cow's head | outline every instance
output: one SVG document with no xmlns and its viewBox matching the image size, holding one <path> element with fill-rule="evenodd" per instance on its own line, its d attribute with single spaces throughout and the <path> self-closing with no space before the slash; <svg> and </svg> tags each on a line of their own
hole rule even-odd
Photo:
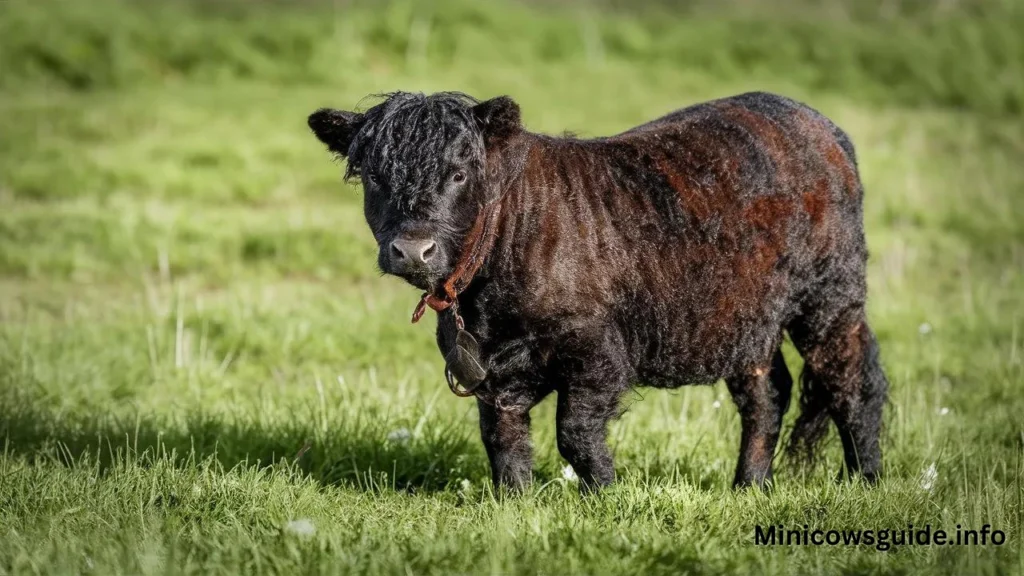
<svg viewBox="0 0 1024 576">
<path fill-rule="evenodd" d="M 394 93 L 386 96 L 382 102 L 361 113 L 324 108 L 309 116 L 308 122 L 315 135 L 334 153 L 347 159 L 346 179 L 359 177 L 363 184 L 365 217 L 378 244 L 378 265 L 383 272 L 401 277 L 419 288 L 430 289 L 451 273 L 463 241 L 482 207 L 500 192 L 488 170 L 488 151 L 495 155 L 504 142 L 521 131 L 519 106 L 509 97 L 499 97 L 481 103 L 466 95 L 457 93 L 420 94 Z"/>
</svg>

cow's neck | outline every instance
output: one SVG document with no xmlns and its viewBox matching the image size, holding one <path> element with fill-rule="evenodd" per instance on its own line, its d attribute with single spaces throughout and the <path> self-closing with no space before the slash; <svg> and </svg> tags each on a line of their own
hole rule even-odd
<svg viewBox="0 0 1024 576">
<path fill-rule="evenodd" d="M 590 143 L 537 135 L 520 176 L 506 195 L 497 241 L 484 272 L 495 286 L 488 292 L 490 305 L 507 310 L 515 310 L 523 322 L 580 313 L 587 315 L 587 303 L 597 304 L 580 293 L 589 285 L 579 280 L 584 276 L 592 279 L 589 286 L 605 286 L 616 271 L 600 271 L 601 260 L 595 245 L 580 246 L 594 231 L 588 229 L 600 222 L 608 222 L 607 230 L 601 231 L 611 238 L 615 233 L 615 215 L 609 212 L 609 200 L 596 195 L 610 192 L 598 185 L 606 170 L 591 157 Z"/>
</svg>

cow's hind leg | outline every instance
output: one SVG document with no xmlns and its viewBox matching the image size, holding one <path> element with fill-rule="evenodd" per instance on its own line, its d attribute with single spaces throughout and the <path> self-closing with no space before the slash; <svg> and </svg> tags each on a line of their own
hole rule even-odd
<svg viewBox="0 0 1024 576">
<path fill-rule="evenodd" d="M 783 416 L 788 408 L 793 381 L 780 350 L 776 350 L 770 367 L 761 367 L 746 375 L 730 378 L 725 381 L 741 416 L 742 432 L 740 452 L 733 487 L 761 486 L 772 478 L 772 463 L 780 432 Z"/>
<path fill-rule="evenodd" d="M 877 341 L 867 322 L 863 306 L 859 305 L 832 316 L 827 324 L 815 324 L 805 320 L 795 323 L 790 332 L 795 344 L 805 361 L 802 383 L 801 415 L 797 422 L 794 434 L 795 448 L 802 442 L 809 452 L 827 429 L 826 414 L 835 422 L 843 446 L 846 471 L 851 475 L 858 472 L 873 483 L 880 472 L 881 464 L 880 433 L 883 408 L 887 395 L 888 383 L 881 366 Z"/>
</svg>

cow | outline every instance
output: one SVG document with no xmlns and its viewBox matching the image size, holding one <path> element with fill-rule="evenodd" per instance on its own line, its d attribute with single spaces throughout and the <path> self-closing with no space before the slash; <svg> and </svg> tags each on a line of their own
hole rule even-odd
<svg viewBox="0 0 1024 576">
<path fill-rule="evenodd" d="M 842 443 L 846 476 L 875 482 L 881 471 L 880 429 L 888 388 L 875 336 L 866 318 L 866 248 L 862 211 L 863 192 L 855 150 L 846 133 L 812 107 L 779 95 L 756 91 L 695 104 L 613 136 L 592 138 L 540 134 L 525 129 L 517 102 L 505 95 L 482 101 L 457 91 L 429 94 L 398 92 L 376 96 L 380 101 L 362 112 L 322 108 L 308 116 L 308 125 L 329 151 L 347 162 L 344 178 L 362 180 L 365 218 L 378 246 L 379 269 L 424 291 L 413 322 L 429 307 L 438 313 L 437 341 L 452 391 L 476 399 L 482 438 L 496 487 L 522 489 L 532 481 L 530 409 L 551 393 L 557 393 L 557 448 L 579 477 L 585 493 L 614 482 L 613 459 L 606 440 L 609 420 L 620 416 L 620 397 L 634 386 L 668 388 L 724 381 L 740 414 L 742 432 L 733 485 L 763 487 L 770 482 L 784 414 L 788 409 L 793 381 L 780 348 L 787 334 L 802 358 L 800 413 L 788 442 L 788 453 L 811 459 L 833 421 Z"/>
</svg>

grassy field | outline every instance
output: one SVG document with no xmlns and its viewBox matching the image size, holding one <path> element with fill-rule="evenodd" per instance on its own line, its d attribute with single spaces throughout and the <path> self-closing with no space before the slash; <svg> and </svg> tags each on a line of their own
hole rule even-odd
<svg viewBox="0 0 1024 576">
<path fill-rule="evenodd" d="M 624 28 L 642 49 L 619 49 L 601 32 L 597 49 L 587 49 L 586 19 L 548 12 L 553 8 L 508 6 L 421 32 L 408 5 L 341 15 L 263 5 L 250 18 L 168 21 L 143 34 L 144 12 L 59 13 L 52 3 L 19 4 L 0 5 L 0 22 L 35 23 L 47 9 L 70 32 L 105 25 L 116 42 L 90 61 L 87 50 L 40 42 L 55 52 L 31 51 L 33 34 L 0 35 L 0 63 L 36 56 L 0 82 L 0 500 L 0 574 L 329 573 L 421 574 L 1024 573 L 1024 150 L 1024 124 L 1012 72 L 986 82 L 943 76 L 932 94 L 906 78 L 891 86 L 869 66 L 855 69 L 864 87 L 792 48 L 792 74 L 778 74 L 786 62 L 731 70 L 679 60 L 637 20 Z M 555 447 L 551 400 L 534 409 L 535 487 L 521 498 L 494 498 L 473 404 L 447 392 L 431 324 L 408 324 L 419 292 L 374 271 L 376 248 L 362 217 L 360 189 L 340 183 L 341 171 L 308 131 L 304 117 L 318 106 L 353 107 L 369 93 L 392 90 L 464 90 L 481 98 L 507 93 L 519 100 L 529 129 L 591 136 L 612 133 L 690 103 L 753 89 L 777 91 L 803 100 L 830 116 L 854 137 L 867 190 L 865 214 L 870 250 L 870 311 L 892 387 L 884 438 L 886 476 L 876 488 L 832 482 L 842 456 L 833 433 L 820 466 L 805 471 L 781 461 L 772 494 L 729 490 L 741 427 L 724 386 L 637 392 L 625 400 L 630 409 L 610 430 L 620 483 L 597 497 L 581 498 Z M 952 531 L 989 525 L 1007 534 L 1003 546 L 755 547 L 754 525 L 900 530 L 909 523 Z M 264 10 L 279 10 L 285 38 L 305 38 L 336 25 L 333 53 L 311 40 L 309 74 L 281 76 L 302 46 L 256 54 L 210 49 L 184 69 L 147 57 L 173 52 L 159 40 L 180 29 L 183 46 L 248 29 L 258 39 Z M 575 39 L 553 55 L 487 49 L 477 26 L 499 26 L 506 8 L 513 26 L 570 27 Z M 1009 51 L 996 61 L 981 47 L 947 70 L 1014 68 L 1024 61 Z M 877 36 L 861 36 L 859 20 L 841 24 L 851 54 L 870 52 Z M 966 100 L 944 99 L 941 86 L 965 87 Z M 611 17 L 598 14 L 596 30 L 615 30 Z M 716 18 L 723 39 L 734 24 Z M 936 47 L 937 62 L 958 50 Z M 931 53 L 915 44 L 905 54 Z M 344 39 L 360 30 L 364 43 Z M 800 358 L 787 348 L 792 370 Z"/>
</svg>

